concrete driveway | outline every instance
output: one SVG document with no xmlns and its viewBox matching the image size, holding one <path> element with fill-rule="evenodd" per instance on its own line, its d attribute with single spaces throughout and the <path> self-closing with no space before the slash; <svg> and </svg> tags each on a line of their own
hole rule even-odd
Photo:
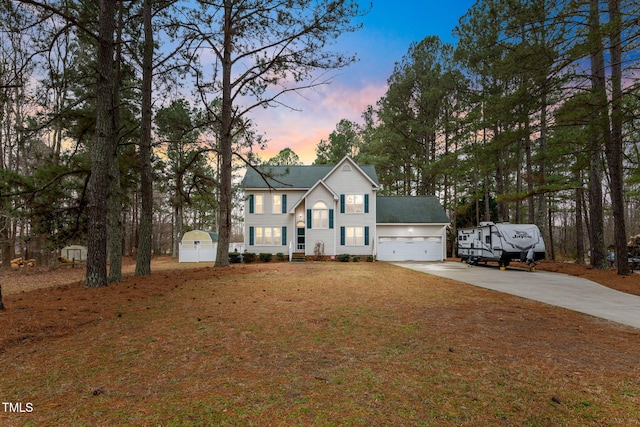
<svg viewBox="0 0 640 427">
<path fill-rule="evenodd" d="M 465 263 L 451 262 L 417 263 L 404 262 L 395 265 L 493 290 L 526 298 L 565 308 L 634 327 L 640 329 L 640 297 L 617 291 L 588 280 L 568 275 L 543 271 L 530 272 L 523 269 L 508 268 L 502 272 L 497 266 L 486 265 L 470 266 Z"/>
</svg>

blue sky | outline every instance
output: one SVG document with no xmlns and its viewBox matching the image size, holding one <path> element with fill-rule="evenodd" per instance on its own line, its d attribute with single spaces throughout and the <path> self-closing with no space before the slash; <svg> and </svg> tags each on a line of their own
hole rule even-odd
<svg viewBox="0 0 640 427">
<path fill-rule="evenodd" d="M 315 158 L 315 146 L 322 139 L 327 139 L 339 121 L 344 118 L 361 123 L 361 114 L 368 105 L 374 105 L 386 93 L 386 82 L 393 70 L 395 63 L 402 59 L 412 42 L 417 42 L 430 35 L 436 35 L 446 42 L 456 44 L 451 32 L 460 19 L 473 4 L 475 0 L 423 0 L 409 1 L 373 0 L 373 6 L 368 14 L 362 18 L 363 28 L 356 33 L 344 35 L 332 49 L 357 54 L 359 61 L 347 68 L 331 72 L 332 83 L 306 92 L 301 96 L 291 96 L 284 101 L 301 111 L 294 111 L 284 108 L 262 110 L 253 116 L 257 126 L 269 141 L 268 148 L 259 155 L 266 160 L 287 146 L 293 149 L 305 164 L 311 164 Z M 359 0 L 366 8 L 367 0 Z"/>
</svg>

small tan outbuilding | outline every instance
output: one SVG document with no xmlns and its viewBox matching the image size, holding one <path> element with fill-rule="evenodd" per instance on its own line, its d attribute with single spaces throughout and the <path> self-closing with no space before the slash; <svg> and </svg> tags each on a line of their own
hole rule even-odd
<svg viewBox="0 0 640 427">
<path fill-rule="evenodd" d="M 184 234 L 181 242 L 179 245 L 179 262 L 214 262 L 216 258 L 218 238 L 218 234 L 213 232 L 200 230 L 192 230 Z"/>
</svg>

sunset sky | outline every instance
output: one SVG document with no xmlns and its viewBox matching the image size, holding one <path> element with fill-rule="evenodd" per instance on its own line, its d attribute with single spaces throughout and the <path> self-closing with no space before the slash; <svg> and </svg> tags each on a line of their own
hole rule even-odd
<svg viewBox="0 0 640 427">
<path fill-rule="evenodd" d="M 293 111 L 282 107 L 258 111 L 252 114 L 258 129 L 269 141 L 267 149 L 258 153 L 265 161 L 286 147 L 291 148 L 306 165 L 315 161 L 315 147 L 320 140 L 326 139 L 342 118 L 362 123 L 361 115 L 368 105 L 374 105 L 386 93 L 386 83 L 394 68 L 394 64 L 402 59 L 412 42 L 417 42 L 430 35 L 438 35 L 444 42 L 456 43 L 451 33 L 460 18 L 473 4 L 475 0 L 422 0 L 418 1 L 396 0 L 373 0 L 373 8 L 362 20 L 363 27 L 358 33 L 344 35 L 332 49 L 357 54 L 359 61 L 347 68 L 331 72 L 332 83 L 298 95 L 290 95 L 283 101 L 301 111 Z M 367 0 L 361 0 L 360 4 L 366 4 Z"/>
</svg>

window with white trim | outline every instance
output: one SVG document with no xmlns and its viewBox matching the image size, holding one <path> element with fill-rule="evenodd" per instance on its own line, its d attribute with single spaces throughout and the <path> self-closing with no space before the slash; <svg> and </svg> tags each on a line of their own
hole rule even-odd
<svg viewBox="0 0 640 427">
<path fill-rule="evenodd" d="M 271 246 L 282 246 L 281 227 L 254 227 L 254 245 Z"/>
<path fill-rule="evenodd" d="M 254 213 L 257 214 L 263 214 L 264 212 L 264 196 L 261 194 L 258 194 L 254 195 Z"/>
<path fill-rule="evenodd" d="M 272 213 L 275 214 L 281 214 L 282 212 L 282 196 L 278 194 L 279 195 L 273 195 L 272 204 Z"/>
<path fill-rule="evenodd" d="M 364 246 L 364 227 L 345 227 L 345 244 L 348 246 Z"/>
<path fill-rule="evenodd" d="M 326 204 L 323 202 L 318 202 L 313 205 L 312 228 L 315 229 L 329 229 L 329 211 Z"/>
<path fill-rule="evenodd" d="M 345 197 L 345 213 L 364 213 L 364 195 L 360 194 L 346 194 Z"/>
</svg>

